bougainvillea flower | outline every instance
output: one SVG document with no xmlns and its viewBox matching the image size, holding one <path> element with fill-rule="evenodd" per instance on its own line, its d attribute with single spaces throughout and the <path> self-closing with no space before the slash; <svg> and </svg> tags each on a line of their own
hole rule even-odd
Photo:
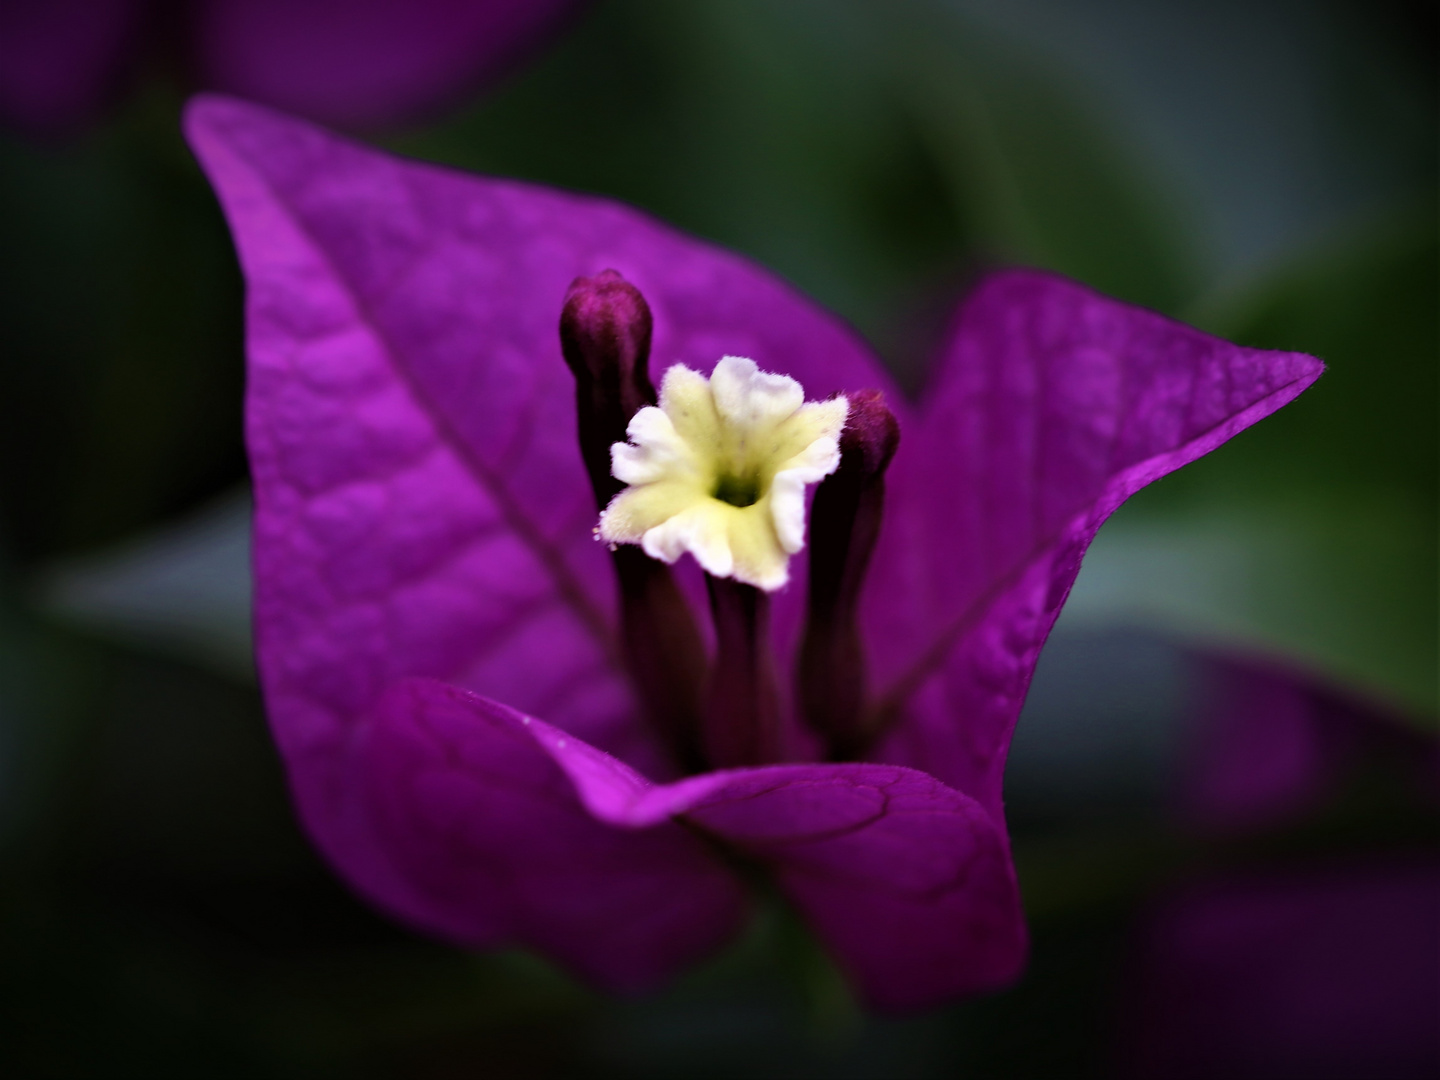
<svg viewBox="0 0 1440 1080">
<path fill-rule="evenodd" d="M 1434 961 L 1440 950 L 1440 866 L 1432 852 L 1336 857 L 1282 870 L 1239 872 L 1175 889 L 1142 924 L 1121 1021 L 1119 1075 L 1184 1080 L 1221 1076 L 1257 1080 L 1274 1076 L 1305 1080 L 1346 1077 L 1426 1078 L 1440 1071 L 1440 969 Z"/>
<path fill-rule="evenodd" d="M 990 276 L 965 300 L 921 402 L 912 405 L 848 328 L 761 268 L 610 201 L 399 160 L 244 102 L 203 97 L 187 113 L 187 132 L 228 213 L 248 283 L 248 439 L 254 478 L 257 660 L 268 709 L 302 819 L 317 844 L 354 888 L 405 922 L 467 946 L 528 945 L 607 988 L 646 988 L 729 940 L 747 913 L 742 863 L 768 872 L 875 1008 L 911 1008 L 1008 982 L 1023 965 L 1026 937 L 1001 802 L 1003 759 L 1038 653 L 1098 526 L 1134 490 L 1205 453 L 1298 395 L 1322 370 L 1312 357 L 1239 348 L 1043 272 Z M 611 448 L 654 394 L 646 362 L 707 374 L 727 355 L 796 381 L 810 402 L 847 398 L 840 466 L 816 487 L 804 549 L 788 558 L 789 586 L 768 591 L 594 539 L 599 510 L 625 486 L 609 472 Z"/>
<path fill-rule="evenodd" d="M 43 3 L 24 0 L 0 0 L 0 118 L 9 126 L 44 132 L 69 130 L 89 120 L 108 102 L 126 74 L 127 60 L 140 37 L 140 17 L 144 6 L 137 0 L 55 0 Z"/>
<path fill-rule="evenodd" d="M 1138 921 L 1116 1017 L 1117 1075 L 1141 1078 L 1235 1078 L 1430 1077 L 1440 1072 L 1440 918 L 1440 862 L 1426 833 L 1394 826 L 1406 818 L 1425 827 L 1433 820 L 1439 791 L 1436 738 L 1393 710 L 1274 657 L 1204 650 L 1185 654 L 1195 688 L 1186 744 L 1172 793 L 1185 826 L 1222 839 L 1300 828 L 1304 840 L 1258 869 L 1251 850 L 1228 868 L 1224 849 L 1211 849 L 1194 875 L 1162 892 Z M 1353 826 L 1375 812 L 1374 804 L 1359 818 L 1336 806 L 1359 791 L 1383 792 L 1386 851 L 1356 853 Z M 1316 823 L 1335 820 L 1337 810 L 1351 827 L 1331 830 L 1339 850 L 1316 852 Z"/>
<path fill-rule="evenodd" d="M 368 128 L 402 123 L 451 104 L 493 82 L 560 28 L 583 0 L 200 0 L 162 5 L 146 0 L 0 0 L 0 117 L 13 126 L 36 131 L 70 130 L 87 122 L 111 100 L 150 48 L 180 48 L 186 76 L 202 87 L 237 93 L 337 125 Z"/>
<path fill-rule="evenodd" d="M 1191 727 L 1174 793 L 1179 818 L 1191 828 L 1208 833 L 1269 829 L 1289 825 L 1315 813 L 1336 795 L 1359 766 L 1387 767 L 1410 793 L 1433 804 L 1440 791 L 1436 740 L 1386 703 L 1370 700 L 1283 661 L 1263 656 L 1200 650 L 1194 654 L 1196 692 Z"/>
</svg>

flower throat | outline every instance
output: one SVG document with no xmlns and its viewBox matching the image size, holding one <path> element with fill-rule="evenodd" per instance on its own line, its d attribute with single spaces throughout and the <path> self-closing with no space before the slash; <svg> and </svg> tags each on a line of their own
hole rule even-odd
<svg viewBox="0 0 1440 1080">
<path fill-rule="evenodd" d="M 736 476 L 727 473 L 721 476 L 716 483 L 711 493 L 713 498 L 738 508 L 744 508 L 753 505 L 759 500 L 760 486 L 758 479 L 752 476 Z"/>
</svg>

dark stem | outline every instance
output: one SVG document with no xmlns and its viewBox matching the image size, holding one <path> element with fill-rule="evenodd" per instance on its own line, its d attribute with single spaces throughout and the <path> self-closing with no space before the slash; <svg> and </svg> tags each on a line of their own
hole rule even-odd
<svg viewBox="0 0 1440 1080">
<path fill-rule="evenodd" d="M 820 601 L 809 605 L 808 618 L 798 660 L 799 702 L 807 723 L 828 741 L 831 759 L 846 760 L 858 756 L 871 739 L 864 712 L 868 683 L 858 624 L 858 604 L 866 567 L 879 529 L 868 538 L 854 537 L 835 558 L 818 560 L 811 549 L 811 597 L 819 595 Z M 849 517 L 880 516 L 883 507 L 884 489 L 883 480 L 855 493 Z M 823 504 L 818 492 L 812 512 L 812 530 L 817 530 L 835 507 Z"/>
<path fill-rule="evenodd" d="M 706 771 L 707 763 L 701 744 L 702 719 L 700 694 L 707 668 L 704 646 L 689 605 L 666 564 L 653 559 L 637 546 L 623 544 L 611 554 L 620 584 L 622 603 L 622 631 L 627 660 L 648 717 L 665 737 L 677 765 L 688 775 Z"/>
<path fill-rule="evenodd" d="M 780 697 L 769 645 L 770 602 L 767 594 L 751 586 L 706 575 L 717 638 L 717 654 L 705 699 L 703 744 L 712 767 L 730 768 L 772 763 L 781 759 Z"/>
</svg>

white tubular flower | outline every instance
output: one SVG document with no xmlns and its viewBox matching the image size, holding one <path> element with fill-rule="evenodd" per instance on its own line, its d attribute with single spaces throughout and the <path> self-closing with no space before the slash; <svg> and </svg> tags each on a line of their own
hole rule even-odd
<svg viewBox="0 0 1440 1080">
<path fill-rule="evenodd" d="M 629 442 L 612 444 L 612 474 L 627 485 L 601 513 L 597 536 L 608 543 L 638 543 L 652 557 L 671 564 L 688 550 L 707 573 L 773 591 L 788 582 L 788 558 L 805 546 L 805 487 L 834 472 L 840 461 L 838 441 L 849 410 L 845 397 L 806 403 L 801 385 L 789 376 L 761 372 L 751 359 L 726 356 L 716 366 L 709 379 L 680 364 L 665 372 L 657 405 L 636 412 L 626 429 Z"/>
</svg>

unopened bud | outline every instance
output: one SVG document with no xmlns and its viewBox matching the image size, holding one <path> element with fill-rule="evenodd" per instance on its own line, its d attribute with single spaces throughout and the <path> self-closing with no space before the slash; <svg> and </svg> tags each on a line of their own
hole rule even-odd
<svg viewBox="0 0 1440 1080">
<path fill-rule="evenodd" d="M 885 403 L 883 393 L 872 388 L 848 395 L 850 407 L 845 426 L 840 435 L 841 462 L 840 471 L 857 468 L 862 476 L 880 476 L 888 467 L 898 447 L 900 432 L 898 421 Z"/>
<path fill-rule="evenodd" d="M 562 353 L 576 380 L 577 416 L 582 454 L 600 510 L 624 486 L 611 476 L 610 445 L 624 441 L 627 425 L 635 413 L 658 400 L 647 369 L 653 327 L 651 311 L 642 294 L 617 271 L 607 269 L 592 277 L 576 277 L 566 293 L 560 320 Z"/>
<path fill-rule="evenodd" d="M 840 440 L 841 465 L 818 487 L 811 513 L 808 609 L 806 629 L 799 656 L 797 675 L 800 706 L 808 724 L 828 742 L 831 758 L 850 758 L 861 751 L 873 733 L 867 730 L 865 715 L 866 675 L 858 625 L 858 607 L 865 574 L 879 536 L 883 515 L 885 473 L 899 445 L 899 424 L 878 390 L 848 394 L 850 409 Z"/>
<path fill-rule="evenodd" d="M 580 451 L 591 483 L 597 509 L 602 511 L 624 485 L 611 476 L 611 445 L 624 440 L 627 427 L 635 413 L 658 400 L 647 369 L 652 333 L 652 314 L 641 292 L 613 269 L 574 279 L 565 297 L 559 327 L 563 355 L 575 378 Z M 706 672 L 703 644 L 691 611 L 667 567 L 632 547 L 612 552 L 621 598 L 621 628 L 626 662 L 645 711 L 669 745 L 676 763 L 684 772 L 698 771 L 704 764 L 700 744 L 699 693 Z"/>
</svg>

